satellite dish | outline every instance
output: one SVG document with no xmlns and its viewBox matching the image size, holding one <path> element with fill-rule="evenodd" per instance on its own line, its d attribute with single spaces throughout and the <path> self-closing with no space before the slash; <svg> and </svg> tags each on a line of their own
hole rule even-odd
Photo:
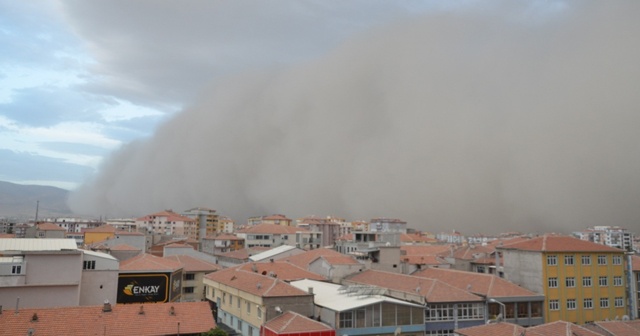
<svg viewBox="0 0 640 336">
<path fill-rule="evenodd" d="M 400 335 L 402 330 L 401 331 L 401 327 L 397 327 L 394 332 L 394 336 L 396 336 Z"/>
<path fill-rule="evenodd" d="M 625 321 L 629 321 L 630 319 L 631 318 L 627 315 L 623 315 L 622 320 Z"/>
<path fill-rule="evenodd" d="M 281 310 L 280 306 L 276 306 L 275 309 L 276 312 L 280 314 L 281 312 L 282 314 L 282 308 Z"/>
</svg>

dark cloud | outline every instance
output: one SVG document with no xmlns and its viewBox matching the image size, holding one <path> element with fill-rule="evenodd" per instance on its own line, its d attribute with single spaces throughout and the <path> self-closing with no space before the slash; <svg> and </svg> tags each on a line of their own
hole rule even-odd
<svg viewBox="0 0 640 336">
<path fill-rule="evenodd" d="M 562 231 L 604 224 L 630 227 L 640 220 L 640 184 L 639 109 L 640 49 L 638 11 L 640 3 L 576 3 L 554 15 L 540 16 L 529 8 L 438 13 L 373 31 L 349 42 L 320 59 L 274 71 L 251 71 L 210 87 L 192 106 L 161 126 L 150 140 L 132 143 L 114 154 L 95 177 L 72 194 L 71 204 L 76 211 L 110 215 L 143 214 L 165 208 L 212 207 L 240 222 L 255 214 L 284 213 L 292 217 L 311 214 L 333 214 L 355 219 L 382 216 L 404 218 L 414 227 L 434 231 L 454 228 L 474 232 L 493 232 L 505 230 Z"/>
</svg>

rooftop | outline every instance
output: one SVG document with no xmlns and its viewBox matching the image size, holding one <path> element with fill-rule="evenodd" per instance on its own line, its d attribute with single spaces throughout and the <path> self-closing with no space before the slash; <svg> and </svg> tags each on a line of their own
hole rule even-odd
<svg viewBox="0 0 640 336">
<path fill-rule="evenodd" d="M 250 271 L 246 271 L 238 267 L 232 267 L 208 274 L 204 278 L 206 283 L 207 279 L 227 286 L 242 291 L 255 295 L 265 297 L 305 296 L 311 295 L 307 291 L 296 288 L 278 278 Z"/>
<path fill-rule="evenodd" d="M 303 253 L 292 256 L 287 257 L 284 259 L 302 268 L 307 269 L 310 263 L 316 259 L 321 256 L 332 256 L 341 257 L 346 256 L 332 249 L 326 248 L 318 248 L 320 249 L 315 249 L 307 251 Z"/>
<path fill-rule="evenodd" d="M 526 329 L 523 327 L 518 325 L 505 322 L 499 322 L 499 323 L 483 325 L 459 329 L 455 331 L 458 335 L 463 336 L 484 336 L 488 335 L 495 336 L 518 336 L 523 335 L 523 333 Z"/>
<path fill-rule="evenodd" d="M 538 252 L 623 252 L 622 250 L 604 245 L 583 240 L 569 236 L 547 234 L 542 236 L 533 238 L 510 244 L 505 245 L 497 248 L 505 250 L 537 251 Z"/>
<path fill-rule="evenodd" d="M 324 324 L 292 311 L 288 311 L 265 323 L 264 327 L 273 331 L 278 334 L 291 333 L 306 333 L 320 331 L 330 331 L 334 329 Z"/>
<path fill-rule="evenodd" d="M 282 253 L 291 252 L 297 250 L 300 252 L 304 251 L 293 246 L 287 245 L 282 245 L 277 247 L 269 249 L 269 250 L 255 254 L 249 257 L 250 260 L 255 261 L 267 260 Z"/>
<path fill-rule="evenodd" d="M 294 234 L 298 232 L 305 232 L 309 231 L 303 228 L 279 225 L 275 224 L 264 223 L 259 225 L 250 226 L 242 230 L 239 230 L 238 233 L 261 234 Z"/>
<path fill-rule="evenodd" d="M 5 309 L 0 316 L 0 336 L 29 335 L 30 329 L 33 335 L 53 336 L 62 335 L 93 335 L 110 336 L 133 335 L 162 335 L 177 334 L 179 329 L 181 334 L 198 334 L 216 327 L 208 302 L 175 302 L 174 303 L 136 304 L 111 304 L 111 312 L 103 312 L 103 306 L 88 306 L 34 309 L 20 309 L 18 313 Z"/>
<path fill-rule="evenodd" d="M 53 223 L 47 222 L 43 223 L 41 223 L 36 225 L 38 230 L 45 231 L 66 231 L 65 229 Z"/>
<path fill-rule="evenodd" d="M 181 264 L 185 272 L 211 272 L 216 271 L 222 269 L 222 267 L 218 265 L 190 256 L 186 255 L 176 255 L 172 256 L 166 256 L 162 258 L 175 261 Z"/>
<path fill-rule="evenodd" d="M 301 290 L 313 289 L 314 297 L 314 303 L 319 306 L 338 312 L 345 311 L 378 303 L 384 302 L 407 306 L 422 307 L 422 305 L 414 304 L 382 295 L 352 295 L 343 290 L 343 286 L 331 283 L 305 279 L 290 283 Z"/>
<path fill-rule="evenodd" d="M 303 279 L 326 280 L 323 276 L 311 272 L 285 261 L 275 261 L 273 262 L 251 262 L 236 266 L 240 269 L 245 271 L 257 273 L 263 275 L 271 275 L 286 282 Z"/>
<path fill-rule="evenodd" d="M 152 221 L 159 217 L 166 221 L 177 222 L 194 222 L 197 220 L 184 216 L 180 215 L 170 210 L 166 210 L 159 212 L 155 213 L 136 219 L 136 221 Z"/>
<path fill-rule="evenodd" d="M 85 233 L 114 233 L 118 230 L 117 229 L 116 227 L 109 224 L 105 224 L 98 227 L 84 230 Z"/>
<path fill-rule="evenodd" d="M 179 262 L 172 260 L 151 255 L 151 254 L 144 253 L 139 255 L 132 258 L 126 260 L 120 263 L 120 272 L 132 272 L 145 271 L 161 271 L 172 272 L 182 268 L 182 266 Z"/>
<path fill-rule="evenodd" d="M 78 249 L 75 239 L 71 238 L 58 239 L 52 238 L 7 238 L 5 239 L 0 239 L 0 251 L 20 251 L 24 252 L 28 251 L 30 252 L 39 251 L 53 251 L 74 250 Z"/>
<path fill-rule="evenodd" d="M 569 322 L 563 321 L 558 321 L 527 328 L 526 333 L 527 336 L 531 335 L 532 336 L 602 336 L 602 334 L 589 330 L 585 328 Z"/>
</svg>

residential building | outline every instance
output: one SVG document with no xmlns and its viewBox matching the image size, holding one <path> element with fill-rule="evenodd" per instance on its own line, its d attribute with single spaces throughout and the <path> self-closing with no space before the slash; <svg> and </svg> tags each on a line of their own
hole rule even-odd
<svg viewBox="0 0 640 336">
<path fill-rule="evenodd" d="M 117 299 L 117 303 L 153 303 L 172 302 L 179 301 L 182 293 L 183 266 L 177 261 L 154 256 L 150 254 L 145 253 L 124 261 L 120 265 L 120 272 L 118 276 Z"/>
<path fill-rule="evenodd" d="M 447 269 L 431 268 L 426 268 L 411 275 L 424 278 L 435 279 L 461 289 L 466 290 L 483 298 L 487 303 L 488 313 L 487 318 L 493 320 L 499 320 L 516 324 L 527 327 L 544 323 L 543 309 L 545 301 L 544 296 L 514 284 L 506 280 L 493 275 L 471 272 Z M 500 320 L 497 316 L 501 316 Z"/>
<path fill-rule="evenodd" d="M 369 229 L 372 232 L 390 232 L 403 233 L 407 233 L 407 222 L 403 221 L 399 219 L 393 219 L 381 217 L 382 218 L 375 218 L 370 220 Z"/>
<path fill-rule="evenodd" d="M 214 255 L 224 253 L 232 251 L 239 250 L 245 247 L 244 239 L 232 234 L 221 234 L 216 236 L 204 237 L 202 251 Z"/>
<path fill-rule="evenodd" d="M 633 241 L 634 237 L 633 233 L 626 229 L 616 226 L 594 226 L 582 231 L 573 232 L 572 235 L 580 239 L 605 245 L 628 251 L 631 251 L 633 247 Z"/>
<path fill-rule="evenodd" d="M 168 336 L 177 335 L 199 335 L 216 327 L 211 312 L 206 302 L 172 303 L 146 305 L 136 304 L 117 305 L 105 302 L 101 305 L 28 309 L 21 308 L 9 311 L 6 306 L 0 313 L 0 336 L 31 335 L 55 336 L 60 335 L 90 335 L 113 336 L 162 335 Z"/>
<path fill-rule="evenodd" d="M 340 283 L 343 278 L 354 273 L 361 271 L 366 267 L 352 256 L 348 256 L 340 253 L 332 249 L 324 248 L 310 250 L 303 253 L 288 257 L 283 259 L 304 269 L 324 277 L 335 283 Z"/>
<path fill-rule="evenodd" d="M 276 214 L 268 216 L 262 216 L 252 217 L 248 219 L 248 225 L 253 226 L 263 224 L 269 224 L 287 226 L 292 226 L 292 220 L 281 214 Z"/>
<path fill-rule="evenodd" d="M 183 270 L 181 302 L 187 302 L 204 301 L 205 297 L 205 289 L 203 281 L 205 275 L 222 269 L 220 266 L 188 255 L 175 255 L 171 256 L 165 256 L 164 258 L 178 262 L 182 267 Z"/>
<path fill-rule="evenodd" d="M 74 239 L 20 238 L 0 239 L 0 306 L 14 306 L 34 308 L 42 307 L 90 305 L 101 304 L 105 299 L 115 303 L 116 295 L 116 285 L 118 274 L 118 261 L 113 257 L 106 254 L 78 249 Z"/>
<path fill-rule="evenodd" d="M 314 320 L 294 312 L 288 311 L 267 322 L 261 327 L 260 335 L 265 336 L 298 336 L 302 335 L 307 336 L 335 336 L 336 334 L 335 329 L 323 323 Z"/>
<path fill-rule="evenodd" d="M 265 223 L 247 227 L 247 228 L 237 231 L 236 235 L 245 240 L 245 246 L 249 248 L 258 246 L 263 247 L 275 247 L 283 245 L 288 245 L 297 247 L 306 250 L 320 248 L 322 240 L 322 232 L 310 231 L 303 228 L 299 228 L 290 226 Z"/>
<path fill-rule="evenodd" d="M 230 218 L 229 217 L 221 216 L 219 219 L 217 232 L 223 234 L 231 234 L 236 231 L 235 230 L 235 225 L 234 221 Z"/>
<path fill-rule="evenodd" d="M 198 221 L 188 217 L 180 215 L 170 210 L 167 210 L 147 215 L 136 219 L 135 223 L 139 230 L 143 228 L 156 235 L 170 236 L 183 237 L 198 240 Z"/>
<path fill-rule="evenodd" d="M 185 210 L 182 215 L 190 218 L 196 221 L 197 228 L 196 237 L 190 237 L 199 241 L 201 237 L 202 227 L 205 226 L 205 233 L 203 237 L 214 235 L 219 233 L 219 217 L 215 210 L 203 207 L 197 207 L 187 210 Z"/>
<path fill-rule="evenodd" d="M 314 301 L 315 309 L 311 316 L 317 320 L 327 324 L 336 330 L 336 335 L 415 335 L 424 333 L 425 322 L 424 307 L 420 304 L 413 303 L 383 295 L 385 289 L 362 286 L 345 286 L 319 281 L 306 279 L 292 282 L 291 284 L 301 290 L 307 290 L 314 294 Z"/>
<path fill-rule="evenodd" d="M 505 279 L 537 293 L 544 294 L 546 301 L 544 314 L 546 323 L 561 320 L 580 324 L 607 319 L 613 320 L 626 314 L 627 306 L 625 288 L 624 251 L 611 247 L 578 239 L 573 237 L 549 234 L 498 247 L 503 256 L 503 266 Z"/>
<path fill-rule="evenodd" d="M 305 290 L 299 289 L 274 276 L 235 267 L 221 270 L 204 276 L 204 282 L 206 289 L 206 296 L 212 307 L 216 321 L 230 327 L 245 336 L 259 336 L 261 328 L 265 322 L 271 320 L 286 311 L 292 311 L 305 316 L 312 316 L 314 312 L 313 299 L 314 295 Z"/>
<path fill-rule="evenodd" d="M 341 224 L 339 219 L 333 217 L 321 218 L 313 216 L 305 217 L 297 220 L 297 227 L 305 228 L 311 231 L 320 232 L 322 233 L 322 237 L 321 246 L 324 247 L 333 246 L 336 240 L 341 234 Z"/>
<path fill-rule="evenodd" d="M 98 227 L 84 230 L 84 245 L 90 245 L 96 243 L 102 242 L 106 240 L 114 237 L 117 230 L 117 228 L 108 224 L 105 224 Z"/>
<path fill-rule="evenodd" d="M 466 242 L 466 238 L 459 232 L 455 230 L 450 231 L 452 232 L 443 232 L 436 235 L 436 238 L 440 241 L 451 244 L 462 244 Z"/>
<path fill-rule="evenodd" d="M 218 258 L 206 253 L 195 250 L 192 245 L 187 244 L 183 244 L 175 243 L 164 246 L 163 257 L 172 256 L 180 256 L 184 255 L 193 257 L 212 264 L 218 264 Z"/>
<path fill-rule="evenodd" d="M 636 319 L 640 317 L 640 256 L 632 256 L 632 272 L 630 288 L 631 296 L 631 308 L 635 310 L 635 315 L 633 311 L 629 314 L 631 318 Z"/>
<path fill-rule="evenodd" d="M 39 223 L 27 228 L 26 231 L 25 238 L 56 238 L 60 239 L 65 238 L 65 234 L 66 230 L 63 228 L 53 223 L 47 222 L 43 223 Z"/>
<path fill-rule="evenodd" d="M 373 270 L 367 270 L 348 277 L 343 281 L 343 285 L 350 285 L 373 286 L 384 290 L 384 295 L 421 305 L 424 312 L 424 324 L 423 328 L 425 335 L 452 335 L 455 329 L 485 324 L 487 320 L 485 299 L 480 296 L 448 284 L 440 280 Z"/>
<path fill-rule="evenodd" d="M 234 251 L 232 251 L 216 255 L 217 260 L 219 265 L 225 268 L 236 266 L 251 261 L 249 259 L 252 255 L 267 251 L 271 248 L 267 247 L 253 247 L 251 248 L 246 248 Z"/>
</svg>

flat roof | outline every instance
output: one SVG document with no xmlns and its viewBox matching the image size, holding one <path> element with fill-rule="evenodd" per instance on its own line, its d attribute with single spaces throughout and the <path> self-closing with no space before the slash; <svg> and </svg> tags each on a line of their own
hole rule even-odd
<svg viewBox="0 0 640 336">
<path fill-rule="evenodd" d="M 76 240 L 72 238 L 62 238 L 58 239 L 54 238 L 9 238 L 5 239 L 0 239 L 0 251 L 21 251 L 26 252 L 49 251 L 78 250 Z"/>
<path fill-rule="evenodd" d="M 255 261 L 265 260 L 277 255 L 283 253 L 296 249 L 296 247 L 288 245 L 283 245 L 276 247 L 266 251 L 258 253 L 254 255 L 249 257 L 250 260 Z"/>
<path fill-rule="evenodd" d="M 304 279 L 306 280 L 293 281 L 289 284 L 299 289 L 306 291 L 311 287 L 314 294 L 314 304 L 339 312 L 345 311 L 373 304 L 385 302 L 417 307 L 424 307 L 420 305 L 380 295 L 364 295 L 360 296 L 347 293 L 339 290 L 343 286 L 326 282 Z"/>
</svg>

